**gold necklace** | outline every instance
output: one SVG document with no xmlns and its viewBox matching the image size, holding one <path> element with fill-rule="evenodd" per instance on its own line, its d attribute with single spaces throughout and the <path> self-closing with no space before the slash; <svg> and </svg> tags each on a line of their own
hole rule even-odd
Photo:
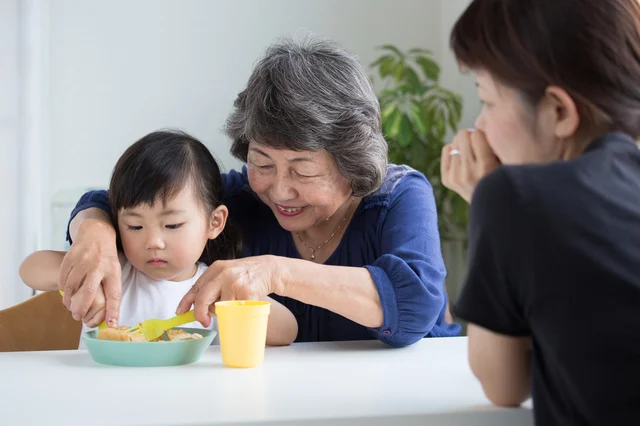
<svg viewBox="0 0 640 426">
<path fill-rule="evenodd" d="M 342 227 L 346 221 L 349 215 L 349 208 L 343 219 L 335 230 L 327 240 L 321 244 L 314 248 L 311 247 L 306 244 L 298 232 L 296 232 L 297 237 L 298 237 L 303 245 L 310 251 L 311 255 L 311 260 L 315 260 L 315 251 L 316 251 L 324 247 L 337 233 Z M 356 197 L 352 197 L 350 207 L 355 198 Z"/>
</svg>

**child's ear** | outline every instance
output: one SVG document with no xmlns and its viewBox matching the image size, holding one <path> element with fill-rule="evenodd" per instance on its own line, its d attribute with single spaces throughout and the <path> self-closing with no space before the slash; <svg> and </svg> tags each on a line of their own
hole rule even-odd
<svg viewBox="0 0 640 426">
<path fill-rule="evenodd" d="M 220 204 L 211 214 L 209 222 L 208 239 L 213 239 L 217 238 L 224 229 L 228 215 L 228 210 L 226 206 Z"/>
</svg>

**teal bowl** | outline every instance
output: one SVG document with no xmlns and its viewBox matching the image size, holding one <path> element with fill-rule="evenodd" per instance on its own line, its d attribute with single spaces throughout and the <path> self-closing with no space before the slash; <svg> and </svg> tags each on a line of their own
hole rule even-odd
<svg viewBox="0 0 640 426">
<path fill-rule="evenodd" d="M 198 333 L 204 337 L 199 339 L 179 341 L 147 342 L 129 342 L 102 340 L 97 339 L 97 331 L 90 331 L 83 334 L 82 338 L 93 360 L 100 364 L 131 367 L 150 367 L 183 365 L 198 361 L 211 344 L 217 333 L 212 330 L 192 328 L 180 328 L 188 333 Z"/>
</svg>

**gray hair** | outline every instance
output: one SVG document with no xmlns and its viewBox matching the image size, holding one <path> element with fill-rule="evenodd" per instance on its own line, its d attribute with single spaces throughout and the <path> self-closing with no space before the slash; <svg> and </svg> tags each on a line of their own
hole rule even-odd
<svg viewBox="0 0 640 426">
<path fill-rule="evenodd" d="M 232 139 L 231 153 L 240 160 L 247 162 L 248 144 L 252 141 L 278 149 L 319 151 L 325 149 L 332 155 L 341 174 L 352 182 L 353 195 L 360 196 L 371 194 L 380 187 L 385 177 L 388 161 L 388 147 L 381 130 L 380 106 L 376 95 L 364 70 L 355 57 L 337 44 L 326 40 L 308 39 L 302 42 L 284 39 L 268 48 L 265 55 L 256 65 L 245 90 L 240 93 L 234 103 L 234 109 L 227 119 L 224 132 Z"/>
</svg>

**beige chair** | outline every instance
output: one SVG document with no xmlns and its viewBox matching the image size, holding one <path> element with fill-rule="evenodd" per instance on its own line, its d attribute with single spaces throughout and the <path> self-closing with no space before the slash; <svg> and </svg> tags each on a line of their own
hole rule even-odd
<svg viewBox="0 0 640 426">
<path fill-rule="evenodd" d="M 52 291 L 39 294 L 30 298 L 24 302 L 4 310 L 0 311 L 0 352 L 58 350 L 69 350 L 78 348 L 79 340 L 82 324 L 72 318 L 71 314 L 62 303 L 61 297 L 57 291 Z"/>
</svg>

